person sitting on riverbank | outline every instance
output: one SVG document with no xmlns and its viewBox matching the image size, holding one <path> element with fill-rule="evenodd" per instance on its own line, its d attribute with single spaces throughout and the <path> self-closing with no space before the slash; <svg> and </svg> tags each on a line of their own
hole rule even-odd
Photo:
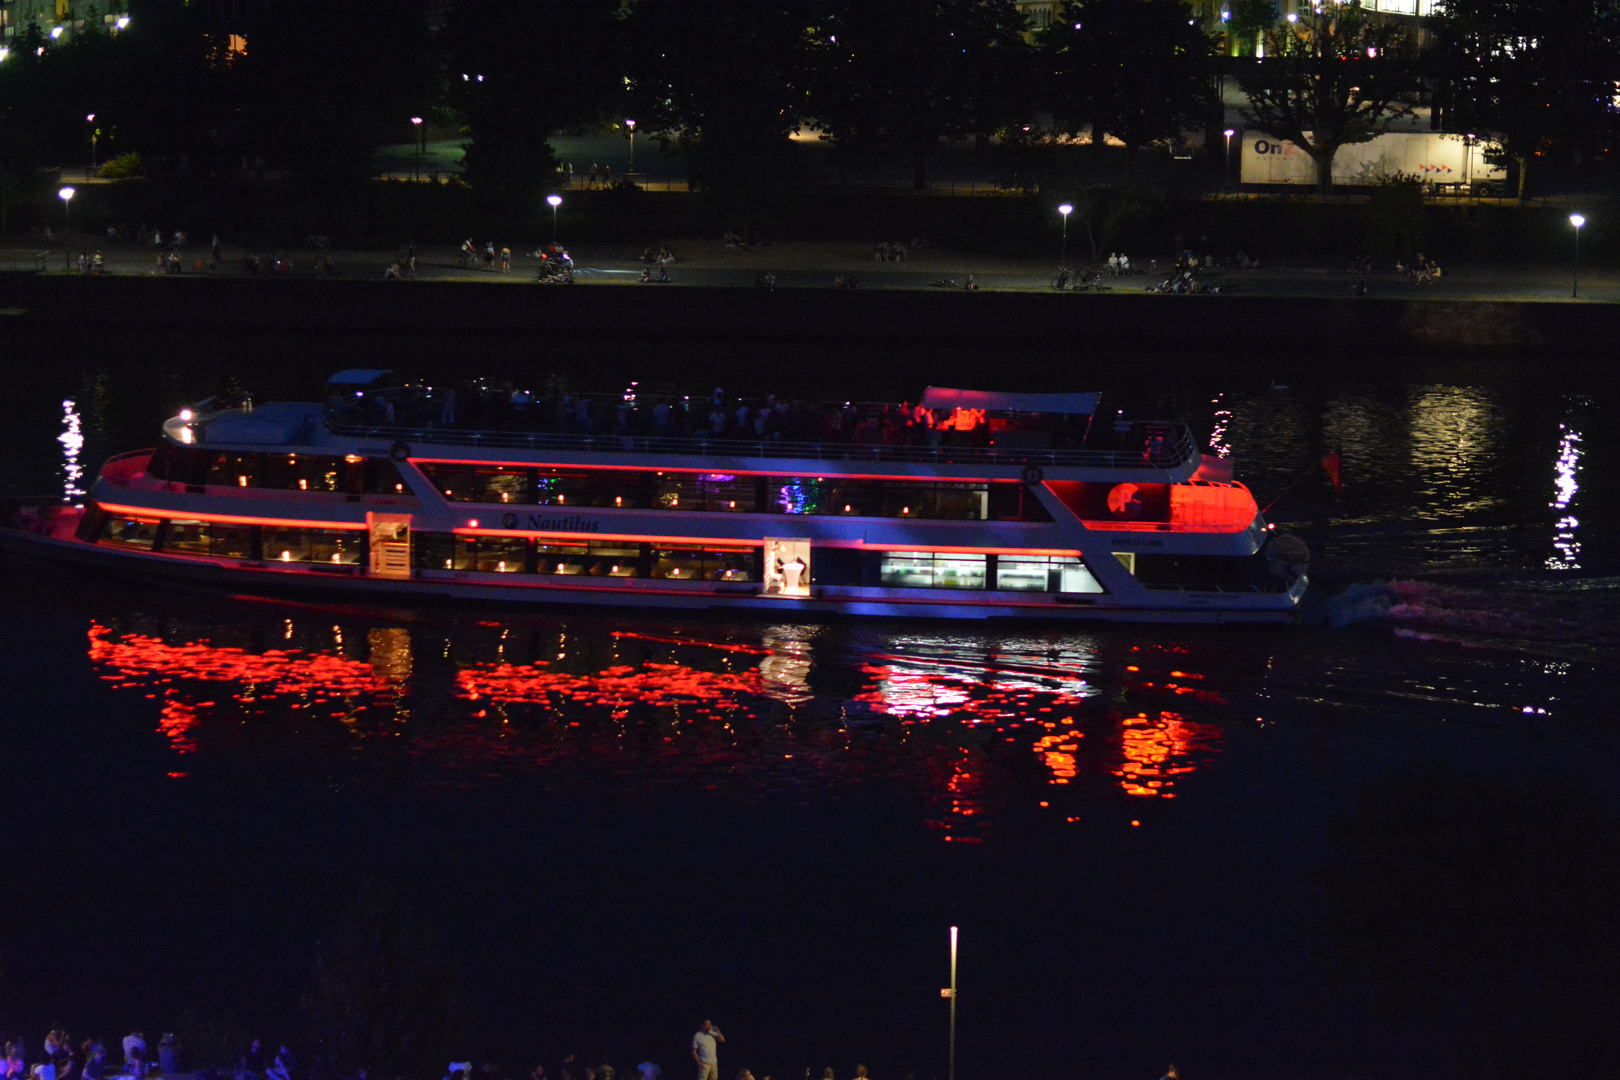
<svg viewBox="0 0 1620 1080">
<path fill-rule="evenodd" d="M 147 1047 L 143 1034 L 138 1031 L 133 1031 L 122 1039 L 122 1048 L 124 1055 L 126 1072 L 137 1054 L 144 1058 Z"/>
<path fill-rule="evenodd" d="M 237 1075 L 239 1080 L 255 1080 L 265 1076 L 268 1065 L 261 1041 L 257 1039 L 253 1039 L 245 1051 L 241 1059 Z"/>
<path fill-rule="evenodd" d="M 107 1063 L 105 1046 L 98 1042 L 92 1042 L 86 1047 L 85 1054 L 86 1060 L 81 1074 L 84 1080 L 107 1080 L 110 1069 Z"/>
</svg>

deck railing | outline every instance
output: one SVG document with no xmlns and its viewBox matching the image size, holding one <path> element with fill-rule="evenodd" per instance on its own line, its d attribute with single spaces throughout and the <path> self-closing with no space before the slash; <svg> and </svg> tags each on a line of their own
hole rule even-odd
<svg viewBox="0 0 1620 1080">
<path fill-rule="evenodd" d="M 329 415 L 325 426 L 334 434 L 382 441 L 481 448 L 743 458 L 787 459 L 840 463 L 901 463 L 1019 467 L 1076 467 L 1114 469 L 1174 469 L 1196 459 L 1199 453 L 1186 426 L 1177 423 L 1139 423 L 1132 426 L 1130 437 L 1137 445 L 1128 449 L 1078 449 L 1002 448 L 992 446 L 934 445 L 723 439 L 673 435 L 586 434 L 362 425 L 337 422 Z M 1113 438 L 1112 432 L 1095 435 L 1098 440 Z"/>
</svg>

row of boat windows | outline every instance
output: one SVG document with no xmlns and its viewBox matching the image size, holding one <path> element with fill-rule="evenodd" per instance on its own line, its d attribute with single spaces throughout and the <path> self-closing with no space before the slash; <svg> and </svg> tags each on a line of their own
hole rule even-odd
<svg viewBox="0 0 1620 1080">
<path fill-rule="evenodd" d="M 616 469 L 567 469 L 423 463 L 419 467 L 449 501 L 589 508 L 616 508 L 966 520 L 1051 521 L 1043 506 L 1020 483 L 752 475 Z"/>
<path fill-rule="evenodd" d="M 87 513 L 81 520 L 79 537 L 113 546 L 142 550 L 219 557 L 333 565 L 357 565 L 363 561 L 365 550 L 364 530 L 278 527 L 234 524 L 195 520 L 165 519 L 97 514 Z"/>
<path fill-rule="evenodd" d="M 146 470 L 150 478 L 192 486 L 211 485 L 231 487 L 383 495 L 403 494 L 409 490 L 391 459 L 353 455 L 339 456 L 304 454 L 241 453 L 175 445 L 165 441 L 156 448 Z"/>
<path fill-rule="evenodd" d="M 528 573 L 556 575 L 726 582 L 759 582 L 765 577 L 765 550 L 755 546 L 739 546 L 556 540 L 424 533 L 412 535 L 412 562 L 414 569 Z M 857 551 L 848 549 L 825 549 L 811 553 L 807 568 L 810 583 L 824 585 L 904 587 L 1026 591 L 1103 592 L 1079 557 Z"/>
<path fill-rule="evenodd" d="M 412 569 L 756 584 L 765 578 L 765 549 L 752 545 L 646 543 L 489 536 L 418 532 L 411 535 Z M 886 552 L 828 549 L 812 553 L 807 569 L 812 584 L 1040 592 L 1093 593 L 1104 591 L 1079 557 Z M 150 551 L 303 564 L 357 566 L 366 560 L 364 530 L 279 527 L 92 513 L 81 520 L 81 538 L 113 546 Z"/>
</svg>

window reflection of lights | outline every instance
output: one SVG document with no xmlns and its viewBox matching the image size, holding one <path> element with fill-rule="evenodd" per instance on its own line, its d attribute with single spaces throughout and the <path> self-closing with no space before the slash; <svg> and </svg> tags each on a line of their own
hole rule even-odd
<svg viewBox="0 0 1620 1080">
<path fill-rule="evenodd" d="M 84 472 L 80 459 L 85 441 L 82 431 L 82 419 L 72 398 L 62 401 L 64 431 L 56 438 L 63 449 L 64 501 L 70 503 L 85 494 L 82 484 Z"/>
<path fill-rule="evenodd" d="M 1569 511 L 1578 494 L 1582 436 L 1579 432 L 1560 424 L 1561 434 L 1558 453 L 1555 463 L 1554 498 L 1549 506 L 1561 515 L 1554 527 L 1553 545 L 1554 551 L 1546 561 L 1546 568 L 1553 570 L 1574 570 L 1580 568 L 1578 560 L 1580 545 L 1577 539 L 1578 519 Z"/>
</svg>

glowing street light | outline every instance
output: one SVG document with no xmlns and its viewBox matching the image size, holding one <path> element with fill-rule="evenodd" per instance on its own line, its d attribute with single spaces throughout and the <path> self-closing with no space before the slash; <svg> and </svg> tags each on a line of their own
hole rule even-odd
<svg viewBox="0 0 1620 1080">
<path fill-rule="evenodd" d="M 1066 266 L 1066 233 L 1068 216 L 1072 213 L 1074 207 L 1070 204 L 1064 203 L 1057 208 L 1062 218 L 1062 244 L 1060 261 L 1060 265 Z"/>
<path fill-rule="evenodd" d="M 546 197 L 546 202 L 550 205 L 553 210 L 553 245 L 555 246 L 557 242 L 557 219 L 558 209 L 562 201 L 562 197 L 557 194 L 551 194 Z"/>
<path fill-rule="evenodd" d="M 96 114 L 91 113 L 86 115 L 86 123 L 91 125 L 90 140 L 92 149 L 91 162 L 91 171 L 95 169 L 97 156 L 96 151 L 99 128 L 94 127 L 94 123 L 96 118 Z"/>
<path fill-rule="evenodd" d="M 625 123 L 629 132 L 630 147 L 629 166 L 629 172 L 633 174 L 635 170 L 634 157 L 634 141 L 636 121 L 633 119 L 626 119 Z"/>
<path fill-rule="evenodd" d="M 1235 128 L 1228 128 L 1224 130 L 1225 142 L 1225 156 L 1223 159 L 1223 183 L 1229 178 L 1230 165 L 1230 146 L 1231 140 L 1235 132 Z"/>
<path fill-rule="evenodd" d="M 423 118 L 419 116 L 414 116 L 410 118 L 417 136 L 417 155 L 415 179 L 420 181 L 420 170 L 425 150 L 425 130 L 423 126 Z"/>
<path fill-rule="evenodd" d="M 130 18 L 127 16 L 120 16 L 115 23 L 115 28 L 118 30 L 126 29 L 130 23 Z"/>
<path fill-rule="evenodd" d="M 950 986 L 945 995 L 950 1001 L 948 1068 L 948 1080 L 955 1080 L 956 1032 L 957 974 L 958 938 L 958 927 L 952 925 L 950 929 Z"/>
<path fill-rule="evenodd" d="M 1585 216 L 1577 212 L 1569 215 L 1569 220 L 1575 231 L 1575 250 L 1572 298 L 1578 298 L 1579 248 L 1579 241 L 1580 231 L 1586 222 Z"/>
<path fill-rule="evenodd" d="M 70 212 L 71 200 L 77 192 L 73 186 L 62 186 L 57 194 L 64 204 L 64 243 L 70 231 Z M 71 269 L 71 252 L 70 249 L 67 253 L 67 268 Z"/>
</svg>

